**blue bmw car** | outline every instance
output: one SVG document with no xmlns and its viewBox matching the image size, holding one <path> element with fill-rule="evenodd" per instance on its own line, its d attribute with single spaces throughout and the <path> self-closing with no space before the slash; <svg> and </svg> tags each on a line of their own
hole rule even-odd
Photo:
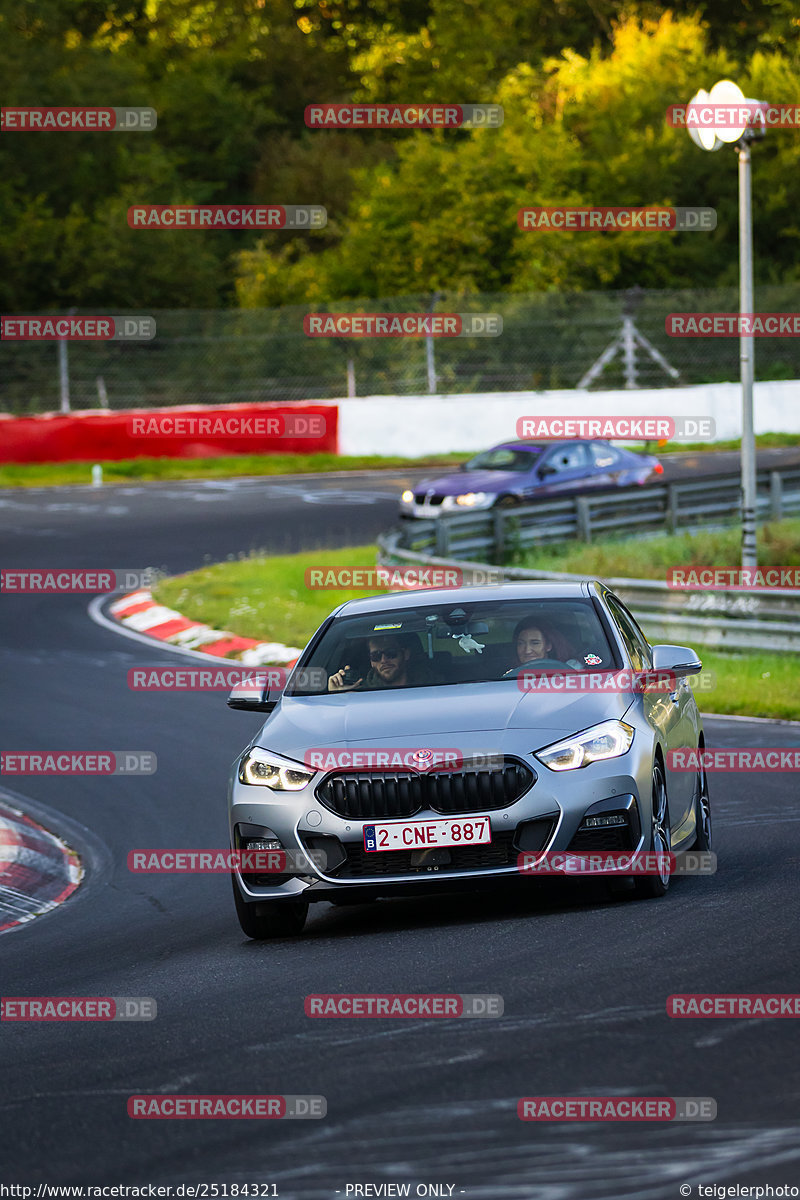
<svg viewBox="0 0 800 1200">
<path fill-rule="evenodd" d="M 548 442 L 508 441 L 478 454 L 453 473 L 424 481 L 401 495 L 400 516 L 406 518 L 434 518 L 443 513 L 513 506 L 542 499 L 615 490 L 622 487 L 641 486 L 663 473 L 663 467 L 657 458 L 617 447 L 604 440 L 578 439 L 568 441 Z"/>
</svg>

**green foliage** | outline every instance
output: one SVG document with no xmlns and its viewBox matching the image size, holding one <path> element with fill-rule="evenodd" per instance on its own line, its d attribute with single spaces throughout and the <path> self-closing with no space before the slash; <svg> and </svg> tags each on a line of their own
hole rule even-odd
<svg viewBox="0 0 800 1200">
<path fill-rule="evenodd" d="M 788 103 L 798 92 L 798 19 L 791 0 L 677 0 L 667 12 L 653 0 L 620 5 L 616 0 L 532 0 L 523 6 L 508 0 L 182 0 L 7 0 L 0 10 L 0 65 L 4 105 L 148 105 L 160 114 L 155 133 L 9 133 L 0 139 L 0 298 L 6 312 L 79 307 L 256 307 L 404 293 L 562 290 L 731 284 L 736 276 L 736 172 L 731 154 L 706 155 L 664 121 L 664 109 L 725 74 L 739 79 L 748 94 Z M 793 129 L 771 132 L 755 153 L 757 270 L 763 282 L 780 283 L 798 278 L 796 185 L 800 140 Z M 505 125 L 496 131 L 309 131 L 302 112 L 311 101 L 496 101 L 505 106 Z M 571 203 L 714 205 L 720 225 L 714 234 L 536 234 L 516 228 L 520 206 Z M 126 225 L 129 204 L 206 202 L 324 203 L 330 216 L 327 229 L 312 234 L 133 230 Z"/>
</svg>

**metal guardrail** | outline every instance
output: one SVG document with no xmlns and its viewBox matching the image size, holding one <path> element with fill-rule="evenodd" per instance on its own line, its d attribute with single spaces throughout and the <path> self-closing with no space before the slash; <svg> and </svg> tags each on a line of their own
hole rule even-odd
<svg viewBox="0 0 800 1200">
<path fill-rule="evenodd" d="M 648 532 L 723 527 L 737 517 L 740 501 L 739 476 L 726 476 L 687 483 L 671 483 L 600 497 L 582 497 L 484 513 L 445 516 L 436 521 L 407 522 L 404 527 L 378 537 L 380 564 L 419 564 L 461 568 L 465 584 L 487 572 L 495 573 L 513 544 L 513 549 L 575 539 L 589 541 L 594 531 L 640 537 Z M 617 593 L 639 618 L 649 639 L 678 643 L 695 641 L 708 648 L 783 652 L 800 651 L 800 590 L 683 591 L 671 588 L 664 581 L 605 577 L 603 581 Z M 800 467 L 759 473 L 758 516 L 777 520 L 800 510 Z M 577 580 L 580 575 L 501 565 L 504 580 Z M 632 496 L 644 506 L 628 510 Z"/>
<path fill-rule="evenodd" d="M 510 554 L 529 548 L 572 540 L 591 542 L 599 537 L 618 536 L 624 537 L 643 536 L 655 532 L 689 532 L 704 528 L 721 528 L 737 520 L 741 509 L 741 484 L 739 474 L 663 483 L 598 495 L 591 494 L 476 512 L 449 513 L 433 520 L 407 521 L 408 549 L 426 550 L 440 556 L 502 564 Z M 757 472 L 757 519 L 776 521 L 800 512 L 800 466 Z"/>
</svg>

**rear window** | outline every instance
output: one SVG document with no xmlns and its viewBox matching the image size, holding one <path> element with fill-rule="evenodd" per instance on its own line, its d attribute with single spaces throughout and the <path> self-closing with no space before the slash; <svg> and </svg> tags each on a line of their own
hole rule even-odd
<svg viewBox="0 0 800 1200">
<path fill-rule="evenodd" d="M 597 612 L 589 599 L 552 600 L 490 600 L 464 605 L 447 601 L 361 615 L 343 614 L 332 621 L 316 646 L 301 659 L 297 667 L 312 669 L 313 689 L 289 683 L 286 695 L 326 694 L 342 690 L 375 691 L 445 685 L 463 686 L 504 679 L 514 688 L 519 668 L 572 671 L 612 669 L 621 666 L 608 642 Z"/>
</svg>

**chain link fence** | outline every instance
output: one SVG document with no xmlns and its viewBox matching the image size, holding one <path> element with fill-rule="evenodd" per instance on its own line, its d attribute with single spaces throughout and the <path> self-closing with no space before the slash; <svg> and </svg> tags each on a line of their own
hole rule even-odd
<svg viewBox="0 0 800 1200">
<path fill-rule="evenodd" d="M 576 293 L 445 295 L 413 295 L 334 304 L 321 311 L 390 313 L 415 312 L 499 313 L 503 320 L 502 336 L 477 338 L 312 338 L 303 333 L 303 317 L 316 309 L 298 305 L 275 310 L 147 311 L 156 320 L 157 336 L 150 342 L 28 342 L 3 340 L 0 344 L 0 411 L 15 414 L 58 411 L 63 393 L 72 409 L 145 407 L 268 401 L 284 402 L 373 395 L 574 389 L 618 338 L 619 350 L 591 378 L 591 388 L 654 387 L 733 381 L 739 377 L 738 338 L 673 338 L 665 333 L 665 319 L 671 312 L 738 312 L 737 288 L 711 290 L 644 290 Z M 756 338 L 756 379 L 800 379 L 800 338 Z M 756 288 L 757 312 L 800 312 L 800 283 Z M 628 337 L 627 365 L 622 341 L 626 318 L 639 338 Z M 105 315 L 96 310 L 75 315 Z M 117 316 L 143 315 L 116 311 Z"/>
</svg>

